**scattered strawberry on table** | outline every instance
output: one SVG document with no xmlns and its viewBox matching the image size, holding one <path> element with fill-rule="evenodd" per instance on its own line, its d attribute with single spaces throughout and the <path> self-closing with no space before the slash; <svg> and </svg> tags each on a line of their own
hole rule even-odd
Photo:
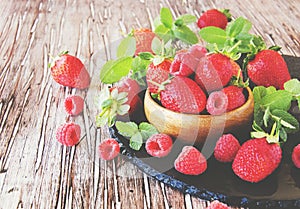
<svg viewBox="0 0 300 209">
<path fill-rule="evenodd" d="M 51 70 L 51 74 L 54 80 L 61 85 L 80 89 L 84 89 L 88 87 L 90 83 L 90 76 L 87 70 L 81 60 L 76 57 L 72 55 L 68 54 L 68 51 L 65 51 L 61 53 L 56 57 L 52 58 L 52 60 L 49 66 Z"/>
<path fill-rule="evenodd" d="M 232 174 L 248 182 L 255 183 L 262 181 L 272 174 L 279 167 L 285 151 L 284 144 L 288 139 L 289 134 L 293 134 L 299 132 L 299 121 L 289 112 L 292 102 L 296 102 L 300 109 L 300 82 L 297 78 L 292 79 L 282 55 L 278 51 L 281 47 L 273 46 L 268 48 L 262 37 L 251 33 L 252 23 L 243 17 L 238 17 L 231 20 L 228 10 L 224 10 L 227 15 L 215 9 L 209 10 L 203 13 L 198 20 L 195 16 L 187 14 L 182 15 L 174 19 L 169 9 L 162 8 L 154 30 L 147 29 L 135 30 L 121 41 L 118 50 L 116 59 L 111 60 L 102 67 L 100 73 L 100 79 L 102 83 L 112 85 L 111 89 L 106 86 L 101 90 L 98 102 L 99 113 L 96 117 L 96 124 L 100 127 L 104 125 L 114 126 L 120 135 L 129 140 L 129 147 L 137 152 L 144 146 L 149 155 L 157 158 L 166 157 L 171 154 L 174 146 L 171 137 L 157 131 L 155 127 L 147 122 L 124 121 L 120 116 L 128 113 L 135 105 L 129 102 L 138 91 L 141 97 L 142 91 L 147 89 L 156 102 L 170 111 L 188 114 L 214 115 L 221 115 L 234 110 L 244 105 L 248 98 L 245 88 L 251 88 L 255 100 L 252 126 L 253 130 L 245 142 L 229 133 L 224 133 L 216 143 L 214 151 L 214 158 L 220 163 L 226 163 L 232 166 Z M 195 146 L 189 145 L 184 147 L 174 162 L 174 167 L 176 171 L 186 175 L 200 175 L 210 168 L 206 158 Z M 296 167 L 300 168 L 299 145 L 294 148 L 292 159 Z M 196 35 L 190 27 L 191 24 L 198 24 L 200 29 Z M 120 88 L 120 83 L 127 83 L 125 88 Z"/>
</svg>

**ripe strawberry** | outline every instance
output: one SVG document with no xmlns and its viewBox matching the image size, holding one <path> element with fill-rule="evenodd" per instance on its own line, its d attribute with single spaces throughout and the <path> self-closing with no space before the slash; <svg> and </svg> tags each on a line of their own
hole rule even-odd
<svg viewBox="0 0 300 209">
<path fill-rule="evenodd" d="M 203 47 L 199 45 L 193 45 L 188 51 L 186 50 L 182 50 L 178 52 L 175 56 L 170 68 L 170 73 L 174 75 L 185 76 L 189 76 L 193 73 L 194 73 L 197 67 L 199 61 L 201 57 L 203 57 L 207 52 L 207 50 Z"/>
<path fill-rule="evenodd" d="M 152 43 L 152 41 L 156 35 L 155 34 L 152 30 L 146 28 L 142 28 L 140 29 L 134 30 L 133 35 L 135 37 L 136 41 L 136 48 L 135 55 L 137 55 L 141 52 L 149 52 L 153 54 L 154 54 L 151 47 Z"/>
<path fill-rule="evenodd" d="M 82 112 L 84 105 L 84 99 L 80 96 L 76 95 L 72 95 L 65 98 L 64 105 L 66 112 L 70 115 L 78 115 Z"/>
<path fill-rule="evenodd" d="M 237 66 L 235 62 L 231 59 L 228 57 L 224 55 L 219 53 L 214 53 L 216 54 L 211 54 L 205 57 L 201 58 L 197 68 L 196 70 L 195 81 L 199 84 L 202 89 L 206 89 L 207 92 L 211 92 L 222 88 L 229 83 L 230 80 L 236 71 Z"/>
<path fill-rule="evenodd" d="M 210 203 L 210 205 L 205 209 L 230 209 L 232 208 L 227 205 L 223 203 L 218 201 L 219 200 L 214 200 L 214 201 Z"/>
<path fill-rule="evenodd" d="M 258 182 L 264 179 L 272 173 L 279 165 L 281 161 L 282 157 L 282 151 L 278 143 L 271 143 L 273 144 L 267 142 L 266 138 L 261 138 L 259 139 L 252 139 L 247 141 L 242 145 L 237 154 L 233 162 L 232 167 L 234 173 L 242 179 L 249 182 Z"/>
<path fill-rule="evenodd" d="M 181 152 L 176 159 L 174 163 L 174 166 L 177 171 L 184 174 L 189 175 L 199 175 L 203 173 L 207 168 L 207 160 L 199 150 L 192 146 L 184 146 Z"/>
<path fill-rule="evenodd" d="M 62 144 L 66 146 L 71 146 L 76 145 L 79 141 L 80 139 L 81 129 L 79 125 L 72 122 L 67 123 L 63 124 L 57 129 L 56 135 L 56 139 Z"/>
<path fill-rule="evenodd" d="M 201 29 L 208 26 L 213 26 L 218 27 L 222 29 L 225 29 L 227 25 L 228 21 L 228 19 L 226 15 L 220 11 L 216 9 L 211 9 L 209 10 L 208 10 L 201 15 L 197 22 L 198 27 Z"/>
<path fill-rule="evenodd" d="M 100 143 L 98 147 L 99 157 L 104 160 L 111 160 L 115 158 L 120 152 L 120 146 L 118 142 L 114 139 L 112 138 L 108 138 L 106 139 Z"/>
<path fill-rule="evenodd" d="M 171 64 L 171 61 L 166 59 L 161 63 L 157 65 L 155 65 L 152 63 L 149 64 L 146 75 L 146 80 L 148 88 L 150 92 L 155 94 L 159 93 L 162 84 L 169 79 L 169 72 Z"/>
<path fill-rule="evenodd" d="M 262 50 L 256 54 L 254 59 L 248 62 L 247 69 L 248 76 L 254 84 L 259 85 L 265 86 L 266 87 L 273 86 L 278 89 L 283 89 L 284 83 L 289 80 L 291 79 L 291 77 L 286 63 L 282 56 L 277 52 L 273 50 Z"/>
<path fill-rule="evenodd" d="M 241 106 L 245 103 L 246 99 L 243 93 L 243 88 L 240 88 L 236 86 L 230 86 L 223 88 L 225 89 L 218 91 L 211 92 L 207 100 L 206 108 L 208 112 L 212 115 L 220 115 L 224 113 L 235 109 Z"/>
<path fill-rule="evenodd" d="M 146 142 L 146 143 L 145 147 L 148 154 L 155 157 L 162 157 L 167 156 L 170 152 L 172 148 L 172 143 L 173 145 L 172 139 L 169 135 L 163 134 L 153 134 Z"/>
<path fill-rule="evenodd" d="M 165 85 L 164 89 L 160 93 L 160 99 L 163 106 L 168 109 L 177 112 L 197 114 L 204 110 L 206 103 L 206 95 L 198 85 L 191 79 L 186 77 L 176 76 L 171 80 L 169 84 Z"/>
<path fill-rule="evenodd" d="M 54 58 L 53 62 L 50 64 L 51 74 L 54 80 L 58 83 L 64 86 L 72 87 L 73 88 L 84 89 L 88 87 L 90 83 L 90 76 L 88 72 L 83 64 L 77 57 L 67 54 L 69 52 L 64 52 Z"/>
<path fill-rule="evenodd" d="M 137 95 L 141 92 L 141 88 L 137 82 L 137 81 L 130 78 L 126 78 L 124 79 L 114 87 L 110 88 L 111 92 L 114 88 L 117 88 L 119 93 L 121 92 L 125 92 L 129 94 L 127 96 L 128 100 L 125 104 L 131 105 L 130 106 L 129 113 L 132 113 L 139 108 L 142 102 L 139 96 Z"/>
<path fill-rule="evenodd" d="M 216 144 L 214 151 L 214 155 L 217 160 L 221 162 L 231 162 L 235 158 L 236 154 L 240 148 L 240 144 L 238 140 L 231 134 L 224 134 L 224 135 L 220 137 Z"/>
<path fill-rule="evenodd" d="M 292 160 L 294 164 L 297 168 L 300 168 L 300 144 L 298 144 L 298 145 L 294 147 L 292 154 Z"/>
</svg>

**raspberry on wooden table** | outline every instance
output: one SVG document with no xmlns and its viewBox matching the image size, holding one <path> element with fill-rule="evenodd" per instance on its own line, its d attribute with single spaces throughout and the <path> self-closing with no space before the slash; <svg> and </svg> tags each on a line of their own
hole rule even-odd
<svg viewBox="0 0 300 209">
<path fill-rule="evenodd" d="M 62 144 L 66 146 L 71 146 L 76 145 L 79 141 L 80 139 L 81 129 L 79 125 L 72 122 L 67 123 L 63 124 L 57 129 L 56 135 L 56 139 Z"/>
<path fill-rule="evenodd" d="M 69 115 L 78 115 L 82 112 L 84 105 L 84 100 L 81 96 L 75 95 L 71 95 L 66 98 L 64 102 L 64 106 L 66 111 Z"/>
<path fill-rule="evenodd" d="M 107 138 L 99 144 L 98 149 L 99 157 L 104 160 L 111 160 L 115 158 L 120 152 L 120 146 L 118 142 L 115 139 L 111 138 Z"/>
</svg>

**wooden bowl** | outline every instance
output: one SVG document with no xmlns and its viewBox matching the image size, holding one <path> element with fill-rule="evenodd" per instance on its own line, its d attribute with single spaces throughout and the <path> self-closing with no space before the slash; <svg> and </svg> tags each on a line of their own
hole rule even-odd
<svg viewBox="0 0 300 209">
<path fill-rule="evenodd" d="M 144 109 L 147 120 L 156 127 L 159 132 L 167 134 L 189 144 L 199 144 L 204 143 L 208 139 L 217 139 L 224 133 L 238 133 L 250 127 L 251 127 L 253 117 L 254 101 L 252 92 L 250 88 L 246 88 L 247 94 L 247 101 L 240 107 L 234 110 L 218 116 L 206 115 L 185 114 L 172 111 L 165 108 L 156 102 L 150 95 L 148 89 L 145 94 L 144 105 Z"/>
</svg>

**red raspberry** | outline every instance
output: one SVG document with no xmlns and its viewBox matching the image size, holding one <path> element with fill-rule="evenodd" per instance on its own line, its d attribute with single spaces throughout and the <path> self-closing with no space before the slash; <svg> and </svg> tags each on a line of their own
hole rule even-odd
<svg viewBox="0 0 300 209">
<path fill-rule="evenodd" d="M 300 168 L 300 144 L 298 144 L 298 145 L 294 147 L 292 154 L 292 160 L 294 164 L 297 168 Z"/>
<path fill-rule="evenodd" d="M 155 157 L 162 157 L 167 156 L 170 152 L 172 148 L 172 143 L 173 145 L 172 139 L 169 135 L 163 134 L 153 134 L 146 142 L 146 143 L 145 147 L 148 154 Z"/>
<path fill-rule="evenodd" d="M 228 20 L 225 14 L 216 9 L 210 9 L 203 13 L 198 20 L 197 24 L 200 29 L 209 26 L 213 26 L 218 27 L 222 29 L 225 29 L 227 25 L 228 21 Z"/>
<path fill-rule="evenodd" d="M 73 95 L 69 96 L 65 99 L 64 104 L 66 112 L 70 115 L 78 115 L 82 112 L 84 105 L 84 99 L 80 96 L 76 95 Z"/>
<path fill-rule="evenodd" d="M 98 149 L 99 153 L 99 157 L 103 159 L 104 160 L 111 160 L 115 158 L 120 152 L 120 146 L 119 144 L 115 139 L 111 138 L 107 138 L 99 144 Z"/>
<path fill-rule="evenodd" d="M 56 135 L 56 139 L 62 144 L 68 146 L 72 146 L 78 143 L 80 139 L 81 129 L 79 125 L 72 122 L 71 122 L 61 125 L 57 130 Z"/>
<path fill-rule="evenodd" d="M 208 98 L 206 108 L 208 112 L 212 115 L 220 115 L 224 113 L 235 109 L 241 106 L 245 103 L 246 99 L 243 93 L 243 88 L 240 88 L 236 86 L 227 86 L 229 87 L 225 87 L 222 91 L 216 91 L 211 93 Z"/>
<path fill-rule="evenodd" d="M 189 175 L 199 175 L 203 173 L 207 168 L 207 160 L 199 150 L 192 146 L 184 146 L 181 152 L 176 159 L 174 163 L 174 166 L 177 171 L 184 174 Z"/>
<path fill-rule="evenodd" d="M 218 201 L 219 200 L 214 200 L 214 201 L 210 203 L 210 205 L 205 209 L 230 209 L 232 208 L 227 205 L 223 203 Z"/>
<path fill-rule="evenodd" d="M 229 162 L 233 161 L 234 158 L 240 147 L 240 144 L 238 140 L 231 134 L 224 134 L 224 135 L 220 137 L 216 144 L 214 151 L 214 155 L 217 160 L 221 162 Z"/>
</svg>

